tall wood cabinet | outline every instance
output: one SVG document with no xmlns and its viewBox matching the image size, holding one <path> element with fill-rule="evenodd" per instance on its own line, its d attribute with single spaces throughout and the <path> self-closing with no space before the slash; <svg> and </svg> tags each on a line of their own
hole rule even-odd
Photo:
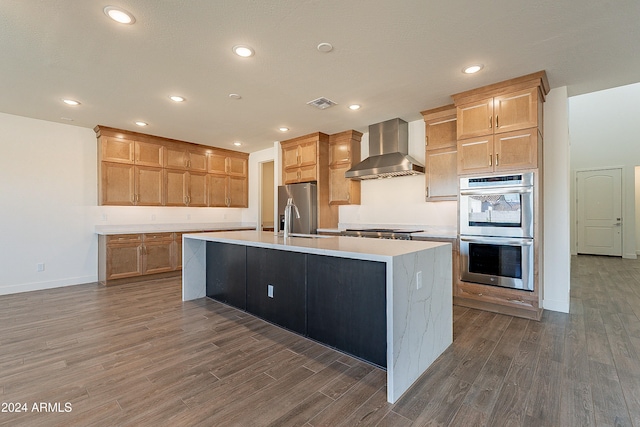
<svg viewBox="0 0 640 427">
<path fill-rule="evenodd" d="M 285 185 L 302 182 L 317 182 L 318 228 L 336 228 L 338 224 L 338 205 L 330 204 L 329 171 L 329 135 L 319 132 L 280 142 L 282 158 L 282 181 Z"/>
<path fill-rule="evenodd" d="M 425 201 L 457 200 L 458 185 L 457 164 L 457 118 L 455 104 L 421 112 L 425 122 Z"/>
<path fill-rule="evenodd" d="M 94 128 L 98 139 L 99 167 L 99 205 L 142 206 L 248 207 L 248 154 L 234 151 L 216 148 L 101 126 Z"/>
<path fill-rule="evenodd" d="M 350 130 L 335 134 L 330 135 L 329 140 L 329 181 L 330 205 L 360 204 L 361 185 L 359 180 L 354 180 L 345 178 L 345 173 L 355 164 L 361 161 L 361 143 L 362 133 L 354 130 Z"/>
<path fill-rule="evenodd" d="M 542 216 L 543 134 L 543 103 L 549 90 L 546 72 L 542 71 L 517 78 L 461 93 L 452 96 L 455 102 L 457 123 L 457 169 L 459 175 L 488 175 L 524 171 L 534 171 L 534 267 L 534 292 L 474 283 L 470 283 L 459 280 L 454 283 L 454 304 L 539 320 L 542 313 L 542 232 L 543 220 Z"/>
</svg>

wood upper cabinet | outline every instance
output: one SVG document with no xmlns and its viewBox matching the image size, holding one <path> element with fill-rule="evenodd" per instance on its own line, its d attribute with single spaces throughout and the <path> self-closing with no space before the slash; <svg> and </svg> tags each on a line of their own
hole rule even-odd
<svg viewBox="0 0 640 427">
<path fill-rule="evenodd" d="M 101 181 L 100 186 L 100 200 L 102 205 L 144 205 L 149 206 L 158 205 L 162 205 L 164 184 L 161 168 L 130 165 L 118 163 L 102 162 L 100 166 Z"/>
<path fill-rule="evenodd" d="M 457 106 L 457 127 L 458 139 L 465 139 L 490 134 L 506 132 L 538 126 L 538 87 L 527 89 L 464 104 Z"/>
<path fill-rule="evenodd" d="M 248 207 L 248 154 L 222 149 L 212 149 L 211 147 L 100 126 L 95 129 L 98 138 L 99 170 L 99 204 L 129 206 L 133 205 L 156 206 L 210 206 L 209 197 L 213 194 L 211 206 Z M 234 181 L 222 179 L 222 197 L 217 194 L 218 187 L 210 190 L 208 172 L 226 177 L 236 177 Z"/>
<path fill-rule="evenodd" d="M 456 109 L 453 104 L 422 112 L 425 123 L 425 201 L 456 200 L 458 191 L 457 156 L 457 120 Z"/>
<path fill-rule="evenodd" d="M 200 172 L 191 172 L 183 170 L 164 169 L 165 201 L 165 206 L 196 206 L 200 207 L 207 206 L 207 174 Z"/>
<path fill-rule="evenodd" d="M 549 90 L 548 82 L 544 71 L 532 74 L 459 94 L 453 95 L 457 112 L 458 174 L 491 173 L 522 169 L 538 169 L 542 148 L 542 105 Z"/>
<path fill-rule="evenodd" d="M 361 196 L 361 184 L 359 180 L 354 180 L 345 178 L 345 172 L 349 170 L 354 164 L 360 161 L 361 155 L 361 141 L 362 133 L 352 130 L 350 130 L 329 136 L 329 201 L 330 205 L 360 204 Z"/>
<path fill-rule="evenodd" d="M 318 181 L 318 173 L 319 143 L 321 139 L 326 141 L 329 137 L 327 135 L 318 133 L 313 134 L 281 142 L 283 167 L 283 180 L 284 184 Z"/>
<path fill-rule="evenodd" d="M 188 170 L 206 172 L 208 167 L 207 162 L 207 154 L 202 150 L 193 150 L 177 147 L 167 147 L 166 152 L 164 166 L 167 168 L 180 169 L 184 169 Z"/>
</svg>

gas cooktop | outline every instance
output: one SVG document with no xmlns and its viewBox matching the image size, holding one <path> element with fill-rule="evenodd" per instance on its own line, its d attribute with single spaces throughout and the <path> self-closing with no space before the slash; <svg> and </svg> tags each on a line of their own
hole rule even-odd
<svg viewBox="0 0 640 427">
<path fill-rule="evenodd" d="M 363 228 L 359 229 L 353 228 L 344 230 L 341 234 L 345 236 L 359 237 L 380 238 L 393 239 L 410 240 L 412 233 L 422 232 L 424 230 L 402 229 L 372 228 Z"/>
</svg>

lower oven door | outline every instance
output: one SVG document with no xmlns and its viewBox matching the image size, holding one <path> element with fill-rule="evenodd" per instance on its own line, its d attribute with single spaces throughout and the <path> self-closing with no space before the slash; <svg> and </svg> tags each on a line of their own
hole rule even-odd
<svg viewBox="0 0 640 427">
<path fill-rule="evenodd" d="M 460 243 L 461 279 L 466 282 L 485 284 L 524 290 L 533 291 L 534 260 L 533 239 L 460 236 Z"/>
</svg>

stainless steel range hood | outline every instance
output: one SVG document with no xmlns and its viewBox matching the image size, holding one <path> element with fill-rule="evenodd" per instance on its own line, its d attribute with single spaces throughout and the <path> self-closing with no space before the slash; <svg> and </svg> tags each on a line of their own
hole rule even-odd
<svg viewBox="0 0 640 427">
<path fill-rule="evenodd" d="M 397 118 L 369 126 L 369 157 L 346 172 L 344 177 L 354 179 L 363 180 L 422 174 L 424 173 L 424 166 L 408 155 L 408 123 L 401 119 Z"/>
</svg>

